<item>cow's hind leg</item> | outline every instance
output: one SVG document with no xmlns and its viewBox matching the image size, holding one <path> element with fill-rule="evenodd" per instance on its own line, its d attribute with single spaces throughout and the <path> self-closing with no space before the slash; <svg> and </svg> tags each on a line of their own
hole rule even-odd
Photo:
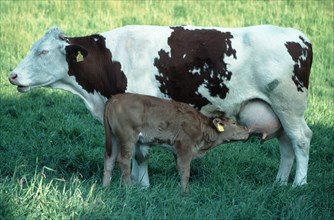
<svg viewBox="0 0 334 220">
<path fill-rule="evenodd" d="M 310 128 L 307 125 L 304 119 L 303 120 L 301 124 L 302 125 L 296 133 L 295 138 L 291 138 L 296 157 L 296 173 L 295 178 L 293 184 L 294 188 L 296 186 L 302 185 L 307 183 L 307 175 L 308 167 L 309 155 L 310 143 L 312 136 L 312 132 Z"/>
<path fill-rule="evenodd" d="M 309 156 L 310 140 L 311 142 L 312 132 L 306 123 L 303 117 L 295 117 L 291 114 L 286 114 L 286 117 L 279 116 L 284 130 L 283 136 L 279 138 L 281 154 L 281 162 L 279 171 L 277 177 L 278 181 L 283 183 L 287 181 L 291 168 L 293 159 L 292 152 L 292 148 L 296 159 L 296 173 L 294 181 L 293 186 L 303 185 L 307 183 L 307 176 Z"/>
<path fill-rule="evenodd" d="M 283 135 L 278 139 L 280 144 L 281 156 L 280 167 L 277 176 L 278 181 L 283 183 L 287 182 L 293 159 L 292 152 L 294 153 L 296 160 L 296 172 L 293 186 L 299 186 L 307 183 L 307 176 L 309 156 L 310 143 L 312 136 L 312 132 L 305 122 L 304 116 L 307 105 L 307 90 L 297 91 L 295 85 L 290 80 L 281 78 L 276 87 L 272 89 L 268 95 L 270 101 L 268 102 L 280 121 L 284 130 Z"/>
<path fill-rule="evenodd" d="M 288 180 L 291 170 L 295 156 L 292 144 L 288 136 L 283 132 L 283 134 L 278 137 L 278 139 L 280 147 L 280 156 L 281 154 L 279 170 L 276 179 L 277 182 L 282 185 L 286 185 L 288 181 Z"/>
</svg>

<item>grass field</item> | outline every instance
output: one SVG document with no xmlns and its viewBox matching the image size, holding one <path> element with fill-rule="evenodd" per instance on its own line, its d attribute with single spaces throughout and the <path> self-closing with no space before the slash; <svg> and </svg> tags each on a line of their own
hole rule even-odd
<svg viewBox="0 0 334 220">
<path fill-rule="evenodd" d="M 334 219 L 334 36 L 334 1 L 148 1 L 3 1 L 0 6 L 0 219 L 322 219 Z M 8 74 L 28 52 L 32 44 L 52 26 L 59 26 L 70 36 L 86 35 L 109 30 L 126 24 L 147 24 L 166 25 L 187 24 L 203 26 L 214 26 L 237 27 L 260 24 L 270 24 L 294 27 L 301 30 L 312 40 L 314 55 L 306 119 L 314 134 L 311 145 L 308 179 L 309 185 L 297 188 L 290 188 L 294 175 L 294 166 L 288 187 L 278 187 L 273 184 L 279 165 L 279 148 L 275 139 L 260 146 L 255 138 L 244 144 L 238 143 L 226 145 L 208 152 L 205 157 L 193 161 L 191 169 L 190 191 L 189 195 L 182 195 L 178 176 L 172 155 L 162 149 L 154 148 L 151 154 L 149 169 L 151 180 L 151 188 L 144 190 L 136 188 L 126 188 L 120 185 L 120 170 L 116 169 L 110 189 L 102 189 L 103 150 L 104 138 L 103 126 L 92 117 L 78 97 L 66 92 L 46 89 L 37 89 L 29 93 L 21 94 L 7 80 Z"/>
</svg>

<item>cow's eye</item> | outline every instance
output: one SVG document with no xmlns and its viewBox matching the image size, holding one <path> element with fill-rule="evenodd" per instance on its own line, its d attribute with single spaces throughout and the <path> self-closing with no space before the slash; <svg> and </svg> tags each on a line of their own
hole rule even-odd
<svg viewBox="0 0 334 220">
<path fill-rule="evenodd" d="M 39 55 L 44 55 L 48 53 L 49 51 L 45 49 L 45 50 L 40 51 Z"/>
</svg>

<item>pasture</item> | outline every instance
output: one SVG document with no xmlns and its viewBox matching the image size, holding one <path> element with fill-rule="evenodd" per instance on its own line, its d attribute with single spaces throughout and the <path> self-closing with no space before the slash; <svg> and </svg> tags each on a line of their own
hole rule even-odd
<svg viewBox="0 0 334 220">
<path fill-rule="evenodd" d="M 303 1 L 0 1 L 0 219 L 333 219 L 334 213 L 334 3 L 330 1 L 308 1 Z M 190 183 L 190 193 L 186 195 L 181 194 L 180 183 L 173 156 L 168 152 L 159 148 L 152 148 L 149 167 L 151 187 L 145 190 L 133 187 L 126 188 L 120 184 L 120 171 L 116 167 L 110 188 L 106 189 L 102 188 L 104 137 L 103 127 L 88 111 L 78 97 L 63 91 L 40 88 L 24 94 L 19 93 L 8 81 L 7 76 L 28 52 L 32 44 L 52 26 L 59 26 L 69 36 L 81 36 L 109 30 L 128 24 L 143 24 L 166 25 L 188 24 L 200 26 L 238 27 L 261 24 L 270 24 L 297 28 L 304 32 L 312 42 L 314 53 L 311 75 L 306 120 L 313 132 L 311 145 L 308 178 L 308 185 L 297 188 L 291 188 L 295 167 L 293 167 L 288 186 L 284 187 L 275 186 L 274 182 L 278 169 L 280 155 L 277 140 L 272 140 L 260 145 L 259 140 L 254 138 L 246 143 L 235 143 L 222 146 L 207 152 L 205 157 L 192 161 Z"/>
</svg>

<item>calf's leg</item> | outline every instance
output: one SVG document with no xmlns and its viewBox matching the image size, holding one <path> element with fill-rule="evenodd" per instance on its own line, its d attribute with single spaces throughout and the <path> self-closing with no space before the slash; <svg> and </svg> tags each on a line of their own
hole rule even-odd
<svg viewBox="0 0 334 220">
<path fill-rule="evenodd" d="M 181 181 L 182 191 L 186 193 L 189 191 L 189 186 L 190 170 L 190 166 L 192 158 L 192 147 L 187 148 L 187 147 L 182 148 L 184 147 L 180 143 L 178 147 L 177 145 L 177 167 L 180 175 Z"/>
<path fill-rule="evenodd" d="M 116 160 L 117 154 L 109 155 L 106 153 L 105 152 L 104 159 L 104 170 L 103 181 L 103 185 L 104 187 L 108 187 L 110 185 L 112 174 L 112 172 L 114 168 Z"/>
<path fill-rule="evenodd" d="M 118 160 L 120 168 L 122 172 L 122 179 L 125 185 L 130 185 L 131 183 L 131 177 L 130 172 L 131 164 L 131 160 L 134 150 L 135 142 L 131 142 L 125 142 L 124 144 L 120 143 L 120 153 L 118 157 Z"/>
<path fill-rule="evenodd" d="M 112 174 L 118 154 L 119 153 L 118 146 L 116 139 L 114 135 L 110 134 L 110 132 L 106 132 L 106 144 L 104 156 L 104 166 L 103 181 L 103 185 L 104 187 L 108 187 L 110 185 Z M 111 151 L 109 150 L 112 149 Z"/>
</svg>

